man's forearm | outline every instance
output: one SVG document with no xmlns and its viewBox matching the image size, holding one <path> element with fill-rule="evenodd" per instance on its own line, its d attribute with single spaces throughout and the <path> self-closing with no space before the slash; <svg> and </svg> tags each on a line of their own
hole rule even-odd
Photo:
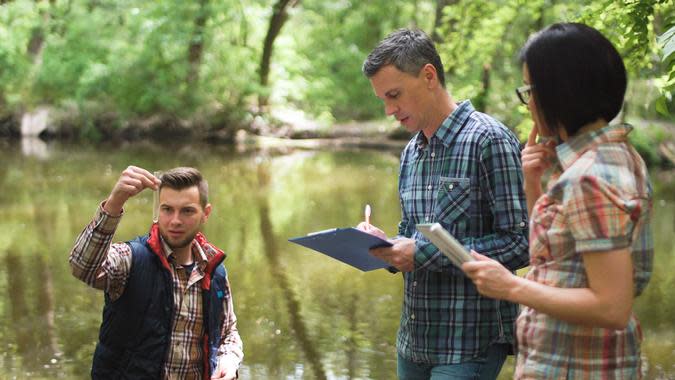
<svg viewBox="0 0 675 380">
<path fill-rule="evenodd" d="M 520 231 L 500 232 L 483 236 L 479 238 L 470 239 L 469 243 L 464 245 L 474 250 L 499 262 L 512 271 L 525 267 L 529 264 L 529 249 L 528 240 L 526 236 L 527 229 L 524 226 Z"/>
<path fill-rule="evenodd" d="M 243 344 L 237 328 L 237 318 L 234 312 L 234 307 L 229 280 L 226 276 L 226 285 L 225 314 L 221 328 L 222 333 L 221 338 L 221 343 L 218 350 L 219 357 L 227 357 L 229 362 L 230 359 L 235 361 L 238 367 L 243 359 Z"/>
<path fill-rule="evenodd" d="M 105 281 L 99 275 L 111 244 L 120 216 L 114 216 L 106 215 L 100 206 L 99 207 L 94 218 L 79 235 L 69 257 L 72 273 L 75 277 L 95 288 L 103 289 L 105 285 Z"/>
</svg>

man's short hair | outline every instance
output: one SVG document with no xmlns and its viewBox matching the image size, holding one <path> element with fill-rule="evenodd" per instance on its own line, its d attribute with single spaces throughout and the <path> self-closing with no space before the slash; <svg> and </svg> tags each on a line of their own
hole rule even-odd
<svg viewBox="0 0 675 380">
<path fill-rule="evenodd" d="M 626 69 L 619 53 L 609 40 L 596 30 L 586 25 L 577 23 L 556 23 L 536 33 L 530 37 L 520 52 L 520 61 L 527 65 L 533 97 L 539 113 L 552 133 L 559 127 L 563 127 L 571 137 L 575 135 L 580 128 L 601 118 L 609 122 L 618 114 L 622 106 L 627 84 Z"/>
<path fill-rule="evenodd" d="M 198 188 L 200 199 L 200 203 L 203 209 L 208 203 L 208 183 L 197 169 L 189 167 L 178 167 L 169 170 L 163 173 L 160 178 L 161 182 L 159 189 L 160 191 L 164 187 L 170 188 L 174 190 L 183 190 L 195 186 Z"/>
<path fill-rule="evenodd" d="M 400 29 L 393 32 L 380 42 L 377 46 L 367 57 L 363 65 L 362 70 L 366 77 L 371 78 L 383 67 L 392 64 L 400 71 L 417 76 L 425 64 L 431 64 L 435 67 L 439 81 L 445 89 L 444 69 L 439 55 L 432 41 L 427 34 L 420 30 L 416 29 Z"/>
</svg>

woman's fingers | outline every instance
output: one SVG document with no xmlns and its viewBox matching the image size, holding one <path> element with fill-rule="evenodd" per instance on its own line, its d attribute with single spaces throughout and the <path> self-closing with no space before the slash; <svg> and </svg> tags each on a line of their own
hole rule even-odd
<svg viewBox="0 0 675 380">
<path fill-rule="evenodd" d="M 536 145 L 536 141 L 539 131 L 538 132 L 538 127 L 535 123 L 534 125 L 531 131 L 530 131 L 526 145 L 527 146 L 532 146 Z"/>
</svg>

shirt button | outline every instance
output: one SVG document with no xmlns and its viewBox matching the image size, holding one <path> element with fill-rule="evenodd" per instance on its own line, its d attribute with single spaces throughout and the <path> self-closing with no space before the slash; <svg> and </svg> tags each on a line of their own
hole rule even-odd
<svg viewBox="0 0 675 380">
<path fill-rule="evenodd" d="M 523 227 L 525 227 L 525 225 L 526 225 L 524 221 L 521 221 L 519 225 L 520 225 L 521 229 Z"/>
<path fill-rule="evenodd" d="M 412 285 L 414 286 L 412 287 L 416 287 L 417 283 L 415 280 Z"/>
<path fill-rule="evenodd" d="M 431 152 L 431 156 L 432 158 L 435 157 L 435 152 Z"/>
<path fill-rule="evenodd" d="M 428 187 L 428 190 L 430 190 L 432 189 L 432 185 L 428 185 L 427 189 Z"/>
<path fill-rule="evenodd" d="M 425 218 L 425 221 L 429 222 L 427 221 L 429 221 L 429 217 L 427 215 Z"/>
<path fill-rule="evenodd" d="M 453 190 L 454 186 L 455 185 L 451 184 L 448 186 L 449 190 Z"/>
<path fill-rule="evenodd" d="M 415 315 L 413 313 L 411 316 L 411 319 L 415 320 L 413 319 L 415 319 Z"/>
</svg>

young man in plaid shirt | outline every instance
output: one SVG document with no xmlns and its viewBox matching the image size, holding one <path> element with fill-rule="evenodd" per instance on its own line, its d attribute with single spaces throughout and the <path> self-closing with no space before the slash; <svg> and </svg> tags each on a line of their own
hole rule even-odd
<svg viewBox="0 0 675 380">
<path fill-rule="evenodd" d="M 235 379 L 243 357 L 242 344 L 237 328 L 227 273 L 222 265 L 225 253 L 207 241 L 201 230 L 213 207 L 208 202 L 208 184 L 195 168 L 175 168 L 157 178 L 144 169 L 130 166 L 121 175 L 107 199 L 99 207 L 94 218 L 79 236 L 70 255 L 70 262 L 74 276 L 91 286 L 106 291 L 103 317 L 92 365 L 92 378 Z M 159 191 L 159 220 L 152 225 L 149 234 L 125 243 L 110 244 L 123 212 L 125 201 L 147 188 Z"/>
</svg>

